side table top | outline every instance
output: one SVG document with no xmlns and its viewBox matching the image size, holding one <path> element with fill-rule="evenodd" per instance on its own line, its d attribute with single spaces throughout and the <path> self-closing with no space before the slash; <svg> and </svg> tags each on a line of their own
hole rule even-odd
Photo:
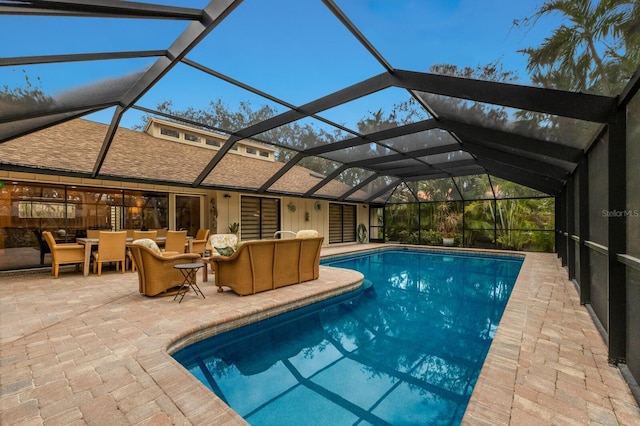
<svg viewBox="0 0 640 426">
<path fill-rule="evenodd" d="M 202 267 L 205 265 L 202 263 L 187 263 L 185 264 L 180 264 L 174 265 L 174 268 L 179 269 L 197 269 Z"/>
</svg>

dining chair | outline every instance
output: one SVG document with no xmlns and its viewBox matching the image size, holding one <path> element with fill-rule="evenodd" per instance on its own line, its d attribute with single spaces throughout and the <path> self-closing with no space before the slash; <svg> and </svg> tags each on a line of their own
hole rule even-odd
<svg viewBox="0 0 640 426">
<path fill-rule="evenodd" d="M 167 228 L 160 228 L 156 229 L 152 229 L 157 231 L 157 236 L 160 237 L 166 237 L 168 230 Z"/>
<path fill-rule="evenodd" d="M 185 247 L 187 243 L 187 230 L 181 231 L 167 231 L 166 236 L 165 245 L 163 255 L 174 254 L 180 254 L 185 252 Z"/>
<path fill-rule="evenodd" d="M 99 233 L 102 231 L 98 230 L 93 230 L 89 229 L 88 231 L 87 229 L 87 238 L 94 239 L 100 238 L 99 237 Z"/>
<path fill-rule="evenodd" d="M 102 264 L 106 262 L 116 262 L 116 269 L 118 269 L 118 263 L 120 263 L 121 271 L 123 274 L 125 270 L 126 250 L 126 231 L 119 231 L 115 232 L 109 231 L 102 231 L 99 233 L 98 250 L 92 254 L 94 259 L 93 271 L 101 277 Z"/>
<path fill-rule="evenodd" d="M 140 239 L 146 238 L 155 241 L 157 240 L 158 232 L 157 230 L 151 230 L 145 231 L 137 230 L 133 230 L 132 237 L 134 241 Z"/>
<path fill-rule="evenodd" d="M 34 229 L 33 232 L 35 236 L 39 246 L 40 252 L 40 265 L 44 265 L 44 258 L 45 254 L 50 253 L 51 253 L 50 246 L 47 241 L 45 241 L 43 237 L 42 232 L 40 229 Z"/>
<path fill-rule="evenodd" d="M 58 244 L 50 231 L 43 231 L 42 236 L 48 245 L 52 256 L 52 274 L 57 280 L 59 273 L 59 268 L 61 264 L 76 264 L 76 270 L 80 264 L 84 264 L 85 258 L 85 248 L 83 245 L 74 243 L 64 243 Z"/>
<path fill-rule="evenodd" d="M 191 242 L 191 253 L 197 253 L 204 257 L 209 235 L 209 229 L 199 229 L 195 237 Z"/>
</svg>

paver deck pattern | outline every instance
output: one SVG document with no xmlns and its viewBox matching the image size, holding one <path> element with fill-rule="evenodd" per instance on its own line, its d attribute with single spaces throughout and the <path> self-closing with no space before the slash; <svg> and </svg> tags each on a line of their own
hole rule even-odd
<svg viewBox="0 0 640 426">
<path fill-rule="evenodd" d="M 358 287 L 362 277 L 359 273 L 323 266 L 320 280 L 241 298 L 228 291 L 218 294 L 212 282 L 199 284 L 207 299 L 188 293 L 180 305 L 172 297 L 148 298 L 138 294 L 137 274 L 106 271 L 101 277 L 64 270 L 56 281 L 47 272 L 0 275 L 0 424 L 5 425 L 189 425 L 230 425 L 246 423 L 170 357 L 169 353 L 195 340 Z M 608 425 L 640 425 L 640 410 L 618 369 L 607 364 L 607 348 L 585 308 L 579 304 L 577 292 L 553 254 L 528 254 L 463 420 L 464 424 L 560 425 L 573 424 Z M 323 255 L 375 247 L 370 244 L 324 248 Z"/>
</svg>

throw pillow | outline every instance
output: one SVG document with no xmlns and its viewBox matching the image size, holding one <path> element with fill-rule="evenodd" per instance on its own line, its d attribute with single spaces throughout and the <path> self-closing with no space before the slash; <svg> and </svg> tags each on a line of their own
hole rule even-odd
<svg viewBox="0 0 640 426">
<path fill-rule="evenodd" d="M 214 247 L 215 249 L 220 255 L 225 256 L 229 256 L 233 255 L 234 251 L 235 250 L 231 247 Z"/>
</svg>

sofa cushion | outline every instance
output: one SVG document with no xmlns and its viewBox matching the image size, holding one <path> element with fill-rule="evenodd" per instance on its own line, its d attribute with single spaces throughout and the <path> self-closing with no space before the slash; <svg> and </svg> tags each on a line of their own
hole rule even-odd
<svg viewBox="0 0 640 426">
<path fill-rule="evenodd" d="M 141 239 L 133 240 L 132 244 L 144 246 L 144 247 L 148 248 L 154 252 L 158 254 L 161 254 L 160 248 L 158 246 L 156 242 L 151 239 L 145 238 Z"/>
<path fill-rule="evenodd" d="M 319 236 L 319 234 L 317 230 L 301 230 L 297 232 L 296 237 L 297 238 L 314 238 Z"/>
<path fill-rule="evenodd" d="M 233 234 L 215 234 L 210 237 L 210 243 L 213 248 L 219 247 L 233 247 L 237 244 L 238 240 L 237 235 Z"/>
</svg>

